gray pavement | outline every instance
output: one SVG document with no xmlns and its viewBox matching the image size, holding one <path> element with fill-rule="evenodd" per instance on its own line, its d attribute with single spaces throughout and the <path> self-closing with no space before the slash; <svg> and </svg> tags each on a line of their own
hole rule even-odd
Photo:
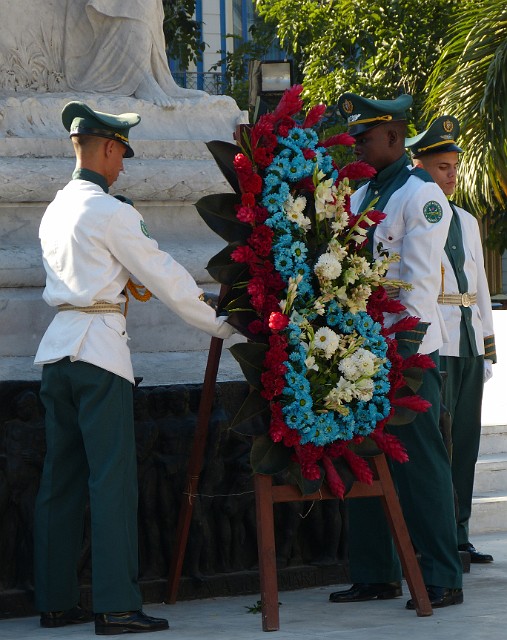
<svg viewBox="0 0 507 640">
<path fill-rule="evenodd" d="M 414 613 L 403 608 L 410 594 L 404 584 L 404 597 L 394 600 L 347 604 L 333 604 L 328 602 L 328 595 L 335 587 L 323 587 L 294 591 L 280 592 L 280 630 L 272 633 L 275 640 L 342 640 L 407 640 L 504 640 L 507 636 L 507 531 L 475 536 L 473 542 L 477 548 L 494 556 L 494 563 L 487 565 L 472 565 L 470 574 L 464 574 L 464 604 L 434 611 L 434 616 L 419 619 Z M 255 605 L 258 596 L 243 596 L 178 602 L 174 605 L 157 604 L 145 605 L 147 614 L 169 618 L 171 629 L 145 637 L 191 640 L 256 640 L 269 636 L 262 632 L 261 615 L 249 613 L 247 608 Z M 40 629 L 38 618 L 31 617 L 0 621 L 0 640 L 86 640 L 94 636 L 93 624 L 55 629 Z"/>
</svg>

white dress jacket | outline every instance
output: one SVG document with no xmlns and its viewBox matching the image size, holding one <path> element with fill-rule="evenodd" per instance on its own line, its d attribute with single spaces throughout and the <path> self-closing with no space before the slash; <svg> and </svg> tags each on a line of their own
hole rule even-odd
<svg viewBox="0 0 507 640">
<path fill-rule="evenodd" d="M 43 295 L 44 300 L 53 308 L 64 303 L 84 307 L 99 301 L 122 303 L 126 300 L 122 292 L 131 274 L 165 304 L 188 323 L 212 335 L 222 338 L 228 338 L 233 331 L 222 316 L 217 318 L 214 309 L 198 298 L 202 292 L 188 272 L 167 253 L 159 249 L 156 241 L 150 238 L 142 217 L 135 208 L 105 193 L 100 186 L 88 181 L 77 179 L 67 184 L 49 205 L 42 219 L 39 232 L 46 275 L 46 285 Z M 62 311 L 57 313 L 43 337 L 35 358 L 35 364 L 51 363 L 68 356 L 73 360 L 86 361 L 134 382 L 125 317 L 119 313 L 90 314 L 78 311 Z"/>
<path fill-rule="evenodd" d="M 394 192 L 383 209 L 386 217 L 375 229 L 373 238 L 374 246 L 374 256 L 378 257 L 377 247 L 380 242 L 385 251 L 400 254 L 400 262 L 391 264 L 386 277 L 393 280 L 402 280 L 413 285 L 413 290 L 400 289 L 399 300 L 407 309 L 400 317 L 391 315 L 386 316 L 386 327 L 404 316 L 416 316 L 429 326 L 418 351 L 427 354 L 438 350 L 447 338 L 446 328 L 437 301 L 440 290 L 441 274 L 441 261 L 452 215 L 452 211 L 445 195 L 435 183 L 425 181 L 415 175 L 411 175 L 402 187 Z M 359 188 L 351 197 L 351 206 L 354 213 L 358 213 L 368 188 L 368 183 Z M 424 212 L 429 203 L 438 203 L 434 207 L 439 205 L 442 212 L 439 221 L 430 222 Z"/>
<path fill-rule="evenodd" d="M 485 354 L 485 339 L 490 338 L 494 335 L 492 310 L 490 294 L 485 269 L 482 245 L 478 222 L 474 216 L 458 206 L 454 205 L 459 217 L 463 240 L 463 246 L 465 254 L 464 270 L 468 283 L 468 293 L 477 294 L 477 303 L 470 306 L 472 314 L 472 324 L 474 329 L 477 351 L 479 355 Z M 448 339 L 439 350 L 441 355 L 459 357 L 461 312 L 459 305 L 441 304 L 439 306 L 447 328 Z M 443 294 L 455 294 L 459 293 L 458 283 L 452 266 L 446 253 L 444 251 L 442 260 L 443 272 Z"/>
</svg>

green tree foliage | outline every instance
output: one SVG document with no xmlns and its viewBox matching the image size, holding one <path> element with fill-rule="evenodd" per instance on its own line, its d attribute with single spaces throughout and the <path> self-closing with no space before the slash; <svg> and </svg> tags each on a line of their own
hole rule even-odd
<svg viewBox="0 0 507 640">
<path fill-rule="evenodd" d="M 205 47 L 205 43 L 201 42 L 201 37 L 200 26 L 193 18 L 195 7 L 195 0 L 163 0 L 165 17 L 163 26 L 166 42 L 167 55 L 171 58 L 179 60 L 182 68 L 186 69 L 191 62 L 197 62 L 200 58 Z"/>
<path fill-rule="evenodd" d="M 333 105 L 341 93 L 348 90 L 380 99 L 392 98 L 401 93 L 411 93 L 416 97 L 412 115 L 417 125 L 422 124 L 423 110 L 423 90 L 430 69 L 440 55 L 443 41 L 463 1 L 456 0 L 281 0 L 256 0 L 256 9 L 263 18 L 272 24 L 277 24 L 277 32 L 281 42 L 294 55 L 299 67 L 299 78 L 304 81 L 306 101 L 310 104 L 321 102 Z"/>
<path fill-rule="evenodd" d="M 429 79 L 427 108 L 428 114 L 435 111 L 452 113 L 461 123 L 460 143 L 464 150 L 460 175 L 460 186 L 459 199 L 472 210 L 489 215 L 493 222 L 488 239 L 490 245 L 502 250 L 507 249 L 507 8 L 505 0 L 478 0 L 465 7 L 456 22 L 441 56 L 434 68 Z"/>
</svg>

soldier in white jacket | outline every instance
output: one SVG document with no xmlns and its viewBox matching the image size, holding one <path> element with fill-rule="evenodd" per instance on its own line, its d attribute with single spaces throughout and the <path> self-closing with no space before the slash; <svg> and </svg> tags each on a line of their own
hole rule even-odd
<svg viewBox="0 0 507 640">
<path fill-rule="evenodd" d="M 483 385 L 492 375 L 492 366 L 496 359 L 491 300 L 485 270 L 481 238 L 477 218 L 450 201 L 453 214 L 441 266 L 441 287 L 438 303 L 447 328 L 448 339 L 440 349 L 440 367 L 447 375 L 444 391 L 444 402 L 452 417 L 452 472 L 459 508 L 457 527 L 459 549 L 469 552 L 472 563 L 488 563 L 493 561 L 493 556 L 476 550 L 469 539 L 469 520 L 471 513 L 474 476 L 480 441 Z M 447 196 L 451 197 L 455 189 L 461 148 L 455 143 L 459 135 L 459 122 L 452 116 L 444 115 L 436 119 L 426 131 L 406 141 L 406 146 L 412 150 L 414 165 L 427 171 Z"/>
<path fill-rule="evenodd" d="M 339 98 L 338 105 L 348 124 L 348 131 L 355 139 L 356 159 L 367 162 L 377 170 L 376 176 L 355 192 L 350 201 L 354 214 L 367 209 L 372 204 L 387 216 L 374 230 L 372 241 L 373 255 L 377 257 L 379 247 L 400 255 L 400 261 L 390 266 L 387 278 L 407 280 L 414 288 L 399 292 L 399 299 L 407 309 L 403 314 L 418 317 L 421 321 L 412 331 L 396 332 L 399 353 L 405 358 L 418 351 L 431 357 L 437 367 L 425 371 L 419 394 L 432 404 L 428 412 L 419 414 L 411 424 L 401 426 L 389 425 L 387 430 L 399 438 L 407 450 L 409 461 L 403 464 L 393 462 L 392 469 L 406 523 L 414 545 L 421 554 L 421 570 L 431 604 L 435 608 L 463 603 L 462 568 L 457 547 L 452 483 L 450 464 L 439 428 L 439 417 L 441 381 L 438 366 L 438 351 L 445 339 L 445 327 L 437 303 L 440 281 L 440 262 L 452 213 L 445 196 L 426 172 L 413 169 L 405 150 L 407 111 L 412 101 L 411 96 L 403 95 L 394 100 L 373 100 L 347 92 Z M 376 499 L 349 500 L 350 531 L 349 540 L 350 571 L 353 583 L 351 589 L 332 593 L 329 600 L 340 603 L 393 598 L 401 595 L 401 568 L 380 502 Z M 408 600 L 406 608 L 415 609 L 414 600 Z M 386 325 L 400 318 L 387 319 Z"/>
<path fill-rule="evenodd" d="M 144 615 L 138 582 L 137 503 L 137 481 L 132 390 L 134 380 L 124 316 L 121 307 L 130 273 L 187 322 L 217 337 L 228 338 L 234 330 L 201 299 L 203 293 L 188 272 L 151 239 L 142 216 L 133 206 L 107 193 L 123 168 L 123 158 L 134 156 L 128 137 L 130 128 L 140 123 L 139 114 L 113 115 L 95 112 L 82 102 L 70 102 L 62 110 L 62 122 L 71 135 L 77 162 L 71 181 L 55 197 L 42 218 L 39 233 L 47 279 L 43 299 L 58 311 L 41 341 L 35 362 L 42 365 L 41 399 L 45 407 L 47 451 L 35 512 L 35 599 L 43 627 L 56 627 L 92 620 L 92 615 L 79 607 L 77 567 L 82 541 L 85 504 L 89 492 L 91 512 L 93 602 L 96 634 L 156 631 L 168 628 L 167 620 Z"/>
</svg>

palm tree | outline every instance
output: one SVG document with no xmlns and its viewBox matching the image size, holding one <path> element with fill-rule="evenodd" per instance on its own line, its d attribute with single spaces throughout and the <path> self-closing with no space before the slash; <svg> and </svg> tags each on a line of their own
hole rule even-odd
<svg viewBox="0 0 507 640">
<path fill-rule="evenodd" d="M 505 230 L 507 219 L 507 8 L 505 0 L 476 0 L 467 2 L 460 12 L 450 34 L 450 38 L 432 72 L 427 83 L 428 95 L 426 105 L 428 113 L 451 114 L 459 119 L 461 126 L 460 143 L 465 150 L 463 155 L 459 197 L 478 213 L 493 212 L 504 219 L 499 226 Z M 499 249 L 507 248 L 507 239 L 503 233 L 502 243 L 494 242 Z"/>
</svg>

